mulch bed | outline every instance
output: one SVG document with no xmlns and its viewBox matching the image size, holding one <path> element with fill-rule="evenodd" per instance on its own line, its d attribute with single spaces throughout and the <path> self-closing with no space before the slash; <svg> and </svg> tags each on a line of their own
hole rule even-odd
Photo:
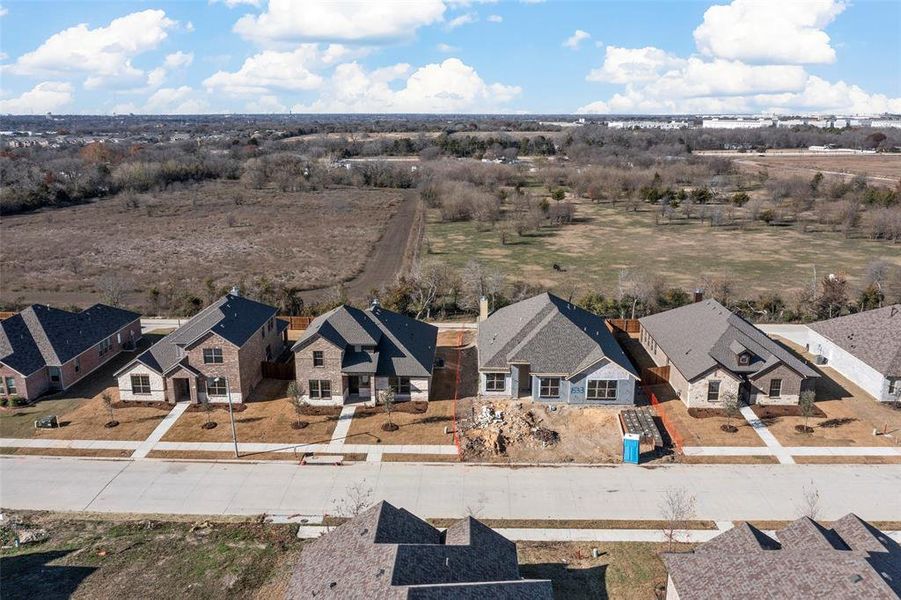
<svg viewBox="0 0 901 600">
<path fill-rule="evenodd" d="M 206 412 L 206 405 L 201 404 L 191 404 L 186 410 L 186 412 Z M 208 406 L 213 410 L 229 411 L 229 407 L 228 403 L 210 403 Z M 246 404 L 240 403 L 232 403 L 233 412 L 244 412 L 247 408 Z"/>
<path fill-rule="evenodd" d="M 122 400 L 112 403 L 113 409 L 131 408 L 135 407 L 146 408 L 154 408 L 168 412 L 172 410 L 172 405 L 164 401 L 120 401 Z"/>
<path fill-rule="evenodd" d="M 400 428 L 399 427 L 398 425 L 392 422 L 387 422 L 382 424 L 381 429 L 384 431 L 396 431 Z"/>
<path fill-rule="evenodd" d="M 340 415 L 341 407 L 337 406 L 313 406 L 310 405 L 302 407 L 300 414 L 304 416 L 330 416 L 334 417 Z"/>
<path fill-rule="evenodd" d="M 105 428 L 113 428 L 119 425 L 119 422 L 115 420 L 107 421 L 104 425 Z"/>
<path fill-rule="evenodd" d="M 398 402 L 394 404 L 391 412 L 417 414 L 423 414 L 427 412 L 428 408 L 428 401 L 407 401 L 405 402 Z M 362 406 L 357 408 L 354 416 L 363 416 L 384 413 L 384 406 Z"/>
<path fill-rule="evenodd" d="M 802 424 L 799 424 L 794 426 L 795 431 L 799 433 L 808 434 L 809 434 L 813 433 L 814 429 L 812 427 L 806 426 Z"/>
<path fill-rule="evenodd" d="M 851 423 L 857 421 L 858 419 L 850 417 L 846 417 L 844 418 L 836 418 L 827 420 L 822 422 L 818 424 L 818 427 L 823 428 L 837 428 L 843 425 Z"/>
<path fill-rule="evenodd" d="M 803 416 L 799 405 L 777 405 L 773 406 L 755 405 L 751 407 L 756 416 L 762 419 L 784 417 L 799 417 Z M 813 411 L 810 416 L 812 418 L 825 418 L 827 415 L 818 407 L 814 404 Z"/>
<path fill-rule="evenodd" d="M 735 433 L 739 430 L 738 429 L 735 425 L 724 424 L 719 428 L 724 432 L 731 433 Z"/>
<path fill-rule="evenodd" d="M 214 428 L 218 426 L 216 422 L 209 421 L 211 422 L 207 422 L 202 425 L 202 429 L 209 430 Z"/>
<path fill-rule="evenodd" d="M 301 421 L 296 421 L 291 424 L 292 429 L 299 430 L 306 428 L 309 424 L 309 422 L 300 420 Z"/>
<path fill-rule="evenodd" d="M 716 417 L 725 418 L 726 416 L 725 411 L 721 409 L 709 408 L 689 408 L 687 411 L 690 417 L 702 419 Z"/>
</svg>

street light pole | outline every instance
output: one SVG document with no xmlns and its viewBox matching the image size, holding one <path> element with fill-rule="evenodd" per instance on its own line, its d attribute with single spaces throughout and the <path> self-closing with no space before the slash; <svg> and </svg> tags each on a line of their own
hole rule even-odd
<svg viewBox="0 0 901 600">
<path fill-rule="evenodd" d="M 239 453 L 236 432 L 236 426 L 234 417 L 232 400 L 231 396 L 229 383 L 227 377 L 220 377 L 225 381 L 229 413 L 233 438 L 235 458 L 239 458 Z"/>
</svg>

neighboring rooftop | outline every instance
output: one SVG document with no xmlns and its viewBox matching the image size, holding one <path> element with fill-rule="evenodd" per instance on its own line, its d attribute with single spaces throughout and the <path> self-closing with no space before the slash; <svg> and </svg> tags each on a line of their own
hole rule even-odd
<svg viewBox="0 0 901 600">
<path fill-rule="evenodd" d="M 748 524 L 740 525 L 699 546 L 692 552 L 663 554 L 663 561 L 680 600 L 711 600 L 740 598 L 748 600 L 792 600 L 798 598 L 828 598 L 832 600 L 846 600 L 866 598 L 870 600 L 897 600 L 901 591 L 901 547 L 885 534 L 853 514 L 848 514 L 827 528 L 805 517 L 776 532 L 776 540 Z"/>
<path fill-rule="evenodd" d="M 456 598 L 495 600 L 550 600 L 553 596 L 551 582 L 544 580 L 524 580 L 520 578 L 515 544 L 471 517 L 463 519 L 442 532 L 405 510 L 385 502 L 381 502 L 305 547 L 296 566 L 285 596 L 288 600 L 316 598 L 353 599 L 403 599 L 434 600 Z"/>
<path fill-rule="evenodd" d="M 239 348 L 270 319 L 276 315 L 277 308 L 234 294 L 229 293 L 207 307 L 135 359 L 163 375 L 182 360 L 183 355 L 180 349 L 192 343 L 209 332 L 213 332 Z M 276 323 L 280 327 L 286 326 L 282 320 Z"/>
<path fill-rule="evenodd" d="M 437 343 L 437 328 L 424 322 L 385 309 L 377 305 L 361 310 L 348 305 L 342 305 L 316 318 L 291 349 L 297 351 L 318 337 L 323 337 L 345 351 L 342 371 L 358 373 L 373 373 L 384 376 L 425 377 L 431 375 Z"/>
<path fill-rule="evenodd" d="M 45 305 L 35 304 L 0 322 L 0 361 L 21 374 L 27 376 L 46 366 L 61 366 L 139 318 L 141 314 L 102 304 L 96 304 L 78 313 L 52 308 Z"/>
<path fill-rule="evenodd" d="M 680 307 L 640 319 L 641 325 L 668 357 L 670 361 L 687 380 L 691 381 L 720 364 L 733 372 L 755 373 L 765 370 L 780 362 L 786 365 L 803 377 L 817 377 L 817 373 L 789 351 L 740 316 L 733 313 L 718 302 L 710 299 Z M 751 358 L 748 364 L 739 364 L 736 357 L 743 352 L 750 352 Z"/>
<path fill-rule="evenodd" d="M 574 375 L 606 358 L 617 364 L 637 377 L 635 370 L 607 327 L 603 318 L 578 307 L 550 293 L 544 293 L 500 309 L 479 325 L 478 339 L 479 369 L 507 369 L 511 363 L 528 363 L 532 373 Z"/>
<path fill-rule="evenodd" d="M 885 376 L 901 376 L 901 304 L 894 305 L 835 318 L 810 324 L 810 328 Z"/>
</svg>

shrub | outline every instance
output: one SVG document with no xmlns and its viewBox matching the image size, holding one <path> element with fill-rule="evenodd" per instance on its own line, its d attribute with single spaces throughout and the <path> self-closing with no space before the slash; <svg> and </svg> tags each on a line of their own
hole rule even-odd
<svg viewBox="0 0 901 600">
<path fill-rule="evenodd" d="M 8 402 L 8 399 L 5 397 L 0 397 L 0 406 L 4 407 L 7 406 Z"/>
</svg>

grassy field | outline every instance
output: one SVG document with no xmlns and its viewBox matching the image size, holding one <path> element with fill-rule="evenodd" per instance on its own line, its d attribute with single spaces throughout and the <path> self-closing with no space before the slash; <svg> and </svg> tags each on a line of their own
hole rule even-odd
<svg viewBox="0 0 901 600">
<path fill-rule="evenodd" d="M 271 281 L 283 281 L 305 288 L 331 285 L 351 278 L 362 269 L 371 250 L 403 199 L 403 191 L 384 189 L 330 189 L 322 192 L 290 193 L 274 189 L 250 190 L 238 182 L 221 180 L 139 195 L 138 207 L 127 207 L 118 196 L 84 205 L 3 217 L 0 229 L 7 251 L 0 254 L 0 265 L 4 278 L 0 298 L 7 302 L 22 296 L 27 301 L 51 302 L 62 306 L 99 301 L 98 284 L 104 274 L 115 276 L 132 288 L 131 299 L 146 300 L 147 288 L 175 281 L 198 293 L 208 277 L 222 287 L 264 275 Z"/>
<path fill-rule="evenodd" d="M 0 583 L 4 600 L 43 598 L 87 598 L 99 600 L 125 598 L 228 598 L 265 600 L 283 598 L 294 565 L 305 543 L 295 537 L 294 526 L 235 522 L 164 522 L 148 520 L 76 519 L 66 516 L 35 513 L 22 516 L 23 525 L 47 529 L 48 541 L 0 550 Z M 577 599 L 586 598 L 653 599 L 655 588 L 666 583 L 665 569 L 657 554 L 666 549 L 663 544 L 631 543 L 568 543 L 519 542 L 518 549 L 522 577 L 552 579 L 556 598 Z M 591 548 L 599 548 L 600 558 L 592 559 Z"/>
<path fill-rule="evenodd" d="M 768 170 L 772 175 L 781 174 L 811 176 L 818 171 L 827 173 L 838 173 L 850 175 L 863 175 L 873 178 L 885 178 L 897 181 L 901 175 L 901 154 L 843 155 L 782 155 L 770 152 L 763 156 L 751 154 L 736 157 L 738 164 L 749 163 Z"/>
<path fill-rule="evenodd" d="M 653 211 L 628 212 L 623 205 L 593 204 L 586 200 L 578 200 L 576 208 L 576 222 L 568 226 L 543 228 L 539 234 L 517 237 L 503 246 L 496 230 L 481 231 L 475 222 L 441 222 L 437 213 L 429 213 L 427 235 L 430 253 L 423 251 L 423 260 L 439 262 L 458 268 L 475 259 L 510 276 L 549 288 L 564 296 L 574 292 L 576 297 L 592 290 L 615 294 L 620 269 L 637 269 L 662 278 L 666 285 L 693 289 L 702 275 L 731 275 L 741 295 L 751 296 L 764 291 L 784 292 L 809 284 L 815 265 L 818 274 L 846 273 L 852 283 L 858 281 L 868 263 L 880 257 L 901 266 L 901 254 L 896 247 L 884 242 L 858 238 L 845 238 L 839 233 L 826 232 L 804 233 L 793 227 L 772 227 L 761 224 L 749 225 L 740 230 L 728 227 L 714 228 L 696 221 L 674 220 L 672 224 L 655 225 Z M 554 270 L 555 263 L 565 270 Z"/>
</svg>

